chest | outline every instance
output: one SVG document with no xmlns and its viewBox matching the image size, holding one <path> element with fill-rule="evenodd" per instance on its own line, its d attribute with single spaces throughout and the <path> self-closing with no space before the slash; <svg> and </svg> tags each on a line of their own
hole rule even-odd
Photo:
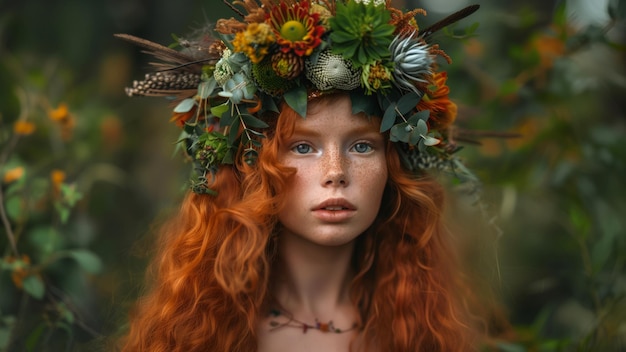
<svg viewBox="0 0 626 352">
<path fill-rule="evenodd" d="M 269 324 L 263 324 L 258 331 L 258 352 L 340 352 L 359 351 L 360 339 L 357 331 L 347 331 L 342 333 L 324 332 L 313 329 L 308 329 L 305 333 L 301 328 L 285 327 L 276 329 L 272 329 Z"/>
</svg>

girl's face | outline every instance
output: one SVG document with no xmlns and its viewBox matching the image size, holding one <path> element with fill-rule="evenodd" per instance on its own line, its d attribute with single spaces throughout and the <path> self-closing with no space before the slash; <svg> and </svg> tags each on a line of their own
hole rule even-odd
<svg viewBox="0 0 626 352">
<path fill-rule="evenodd" d="M 279 160 L 283 165 L 295 168 L 296 172 L 286 191 L 286 204 L 279 214 L 279 221 L 287 232 L 319 245 L 334 246 L 349 243 L 366 230 L 373 222 L 378 213 L 387 178 L 387 169 L 385 155 L 385 141 L 379 130 L 380 118 L 368 118 L 363 115 L 353 115 L 351 111 L 351 102 L 349 96 L 342 96 L 329 104 L 318 105 L 308 111 L 306 119 L 298 118 L 293 135 L 287 138 L 285 143 L 279 147 Z"/>
</svg>

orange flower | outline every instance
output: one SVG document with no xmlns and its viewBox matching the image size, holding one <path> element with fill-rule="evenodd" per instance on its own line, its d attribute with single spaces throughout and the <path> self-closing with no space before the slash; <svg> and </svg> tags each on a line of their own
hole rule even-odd
<svg viewBox="0 0 626 352">
<path fill-rule="evenodd" d="M 175 122 L 176 125 L 181 128 L 185 126 L 185 123 L 193 118 L 197 115 L 197 106 L 192 107 L 189 111 L 181 113 L 176 113 L 175 111 L 169 121 L 171 122 Z"/>
<path fill-rule="evenodd" d="M 22 178 L 25 172 L 23 167 L 16 167 L 6 171 L 3 177 L 3 182 L 6 184 L 11 183 L 18 180 Z"/>
<path fill-rule="evenodd" d="M 22 255 L 22 259 L 17 259 L 14 257 L 9 257 L 6 262 L 13 265 L 11 276 L 13 282 L 14 282 L 15 286 L 21 289 L 23 288 L 23 281 L 30 273 L 29 267 L 30 265 L 30 258 L 26 255 Z"/>
<path fill-rule="evenodd" d="M 479 58 L 483 56 L 485 50 L 484 45 L 482 42 L 475 38 L 470 38 L 470 39 L 464 42 L 464 50 L 466 55 L 470 57 L 477 58 Z"/>
<path fill-rule="evenodd" d="M 27 121 L 19 120 L 14 123 L 13 128 L 14 133 L 25 136 L 25 135 L 29 135 L 33 133 L 35 129 L 35 124 L 31 122 Z"/>
<path fill-rule="evenodd" d="M 321 44 L 321 37 L 325 31 L 323 26 L 319 25 L 319 13 L 309 13 L 309 1 L 301 1 L 289 7 L 284 1 L 278 5 L 273 7 L 267 18 L 267 22 L 271 25 L 274 32 L 281 51 L 286 53 L 292 51 L 298 56 L 309 56 L 315 48 Z"/>
<path fill-rule="evenodd" d="M 530 44 L 533 49 L 538 53 L 540 62 L 539 63 L 541 68 L 546 70 L 552 68 L 554 61 L 565 53 L 565 43 L 561 39 L 543 34 L 538 36 L 534 37 Z"/>
<path fill-rule="evenodd" d="M 62 139 L 66 141 L 70 139 L 72 135 L 73 128 L 75 127 L 75 119 L 69 111 L 67 105 L 64 103 L 60 103 L 58 107 L 49 111 L 48 114 L 49 118 L 59 124 L 61 128 L 61 135 Z"/>
<path fill-rule="evenodd" d="M 421 100 L 417 106 L 419 110 L 430 110 L 430 117 L 428 121 L 430 127 L 434 129 L 442 130 L 448 127 L 455 121 L 457 114 L 457 105 L 449 99 L 449 87 L 446 85 L 447 77 L 446 71 L 434 73 L 431 78 L 431 82 Z"/>
<path fill-rule="evenodd" d="M 57 194 L 60 192 L 60 188 L 61 184 L 65 181 L 66 177 L 66 173 L 61 170 L 56 169 L 51 172 L 50 176 L 54 193 Z"/>
<path fill-rule="evenodd" d="M 66 104 L 64 103 L 60 103 L 56 109 L 53 109 L 48 112 L 48 117 L 54 121 L 61 122 L 69 118 L 70 116 L 68 108 Z"/>
</svg>

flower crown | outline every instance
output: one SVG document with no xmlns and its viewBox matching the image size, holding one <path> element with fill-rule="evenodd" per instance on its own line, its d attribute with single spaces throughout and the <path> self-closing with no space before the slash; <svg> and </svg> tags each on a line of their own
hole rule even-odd
<svg viewBox="0 0 626 352">
<path fill-rule="evenodd" d="M 454 143 L 450 127 L 456 118 L 457 106 L 449 99 L 446 72 L 437 70 L 436 56 L 452 61 L 436 44 L 428 42 L 432 33 L 471 14 L 478 9 L 478 5 L 470 6 L 423 30 L 419 28 L 414 16 L 427 14 L 422 8 L 404 12 L 391 6 L 391 0 L 223 0 L 241 19 L 219 19 L 213 36 L 205 33 L 194 39 L 176 38 L 182 50 L 177 50 L 125 34 L 115 35 L 140 45 L 161 62 L 153 63 L 157 72 L 146 74 L 144 81 L 135 81 L 126 91 L 129 96 L 168 96 L 176 99 L 172 120 L 182 128 L 181 143 L 188 157 L 194 162 L 195 178 L 190 185 L 196 193 L 213 193 L 210 187 L 212 178 L 221 164 L 232 164 L 240 155 L 246 163 L 253 163 L 257 156 L 267 123 L 261 118 L 267 112 L 276 112 L 283 101 L 304 118 L 309 100 L 313 97 L 335 91 L 348 91 L 352 100 L 353 112 L 382 117 L 381 133 L 389 131 L 390 140 L 398 143 L 398 149 L 406 168 L 416 172 L 431 168 L 447 169 L 465 175 L 471 175 L 453 154 L 460 148 Z"/>
</svg>

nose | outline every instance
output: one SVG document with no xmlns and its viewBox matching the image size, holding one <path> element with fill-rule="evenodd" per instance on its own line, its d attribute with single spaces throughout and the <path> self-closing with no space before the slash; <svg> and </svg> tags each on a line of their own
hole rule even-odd
<svg viewBox="0 0 626 352">
<path fill-rule="evenodd" d="M 330 148 L 325 154 L 322 162 L 323 174 L 323 182 L 324 186 L 345 187 L 349 184 L 347 168 L 348 169 L 350 161 L 338 148 Z"/>
</svg>

